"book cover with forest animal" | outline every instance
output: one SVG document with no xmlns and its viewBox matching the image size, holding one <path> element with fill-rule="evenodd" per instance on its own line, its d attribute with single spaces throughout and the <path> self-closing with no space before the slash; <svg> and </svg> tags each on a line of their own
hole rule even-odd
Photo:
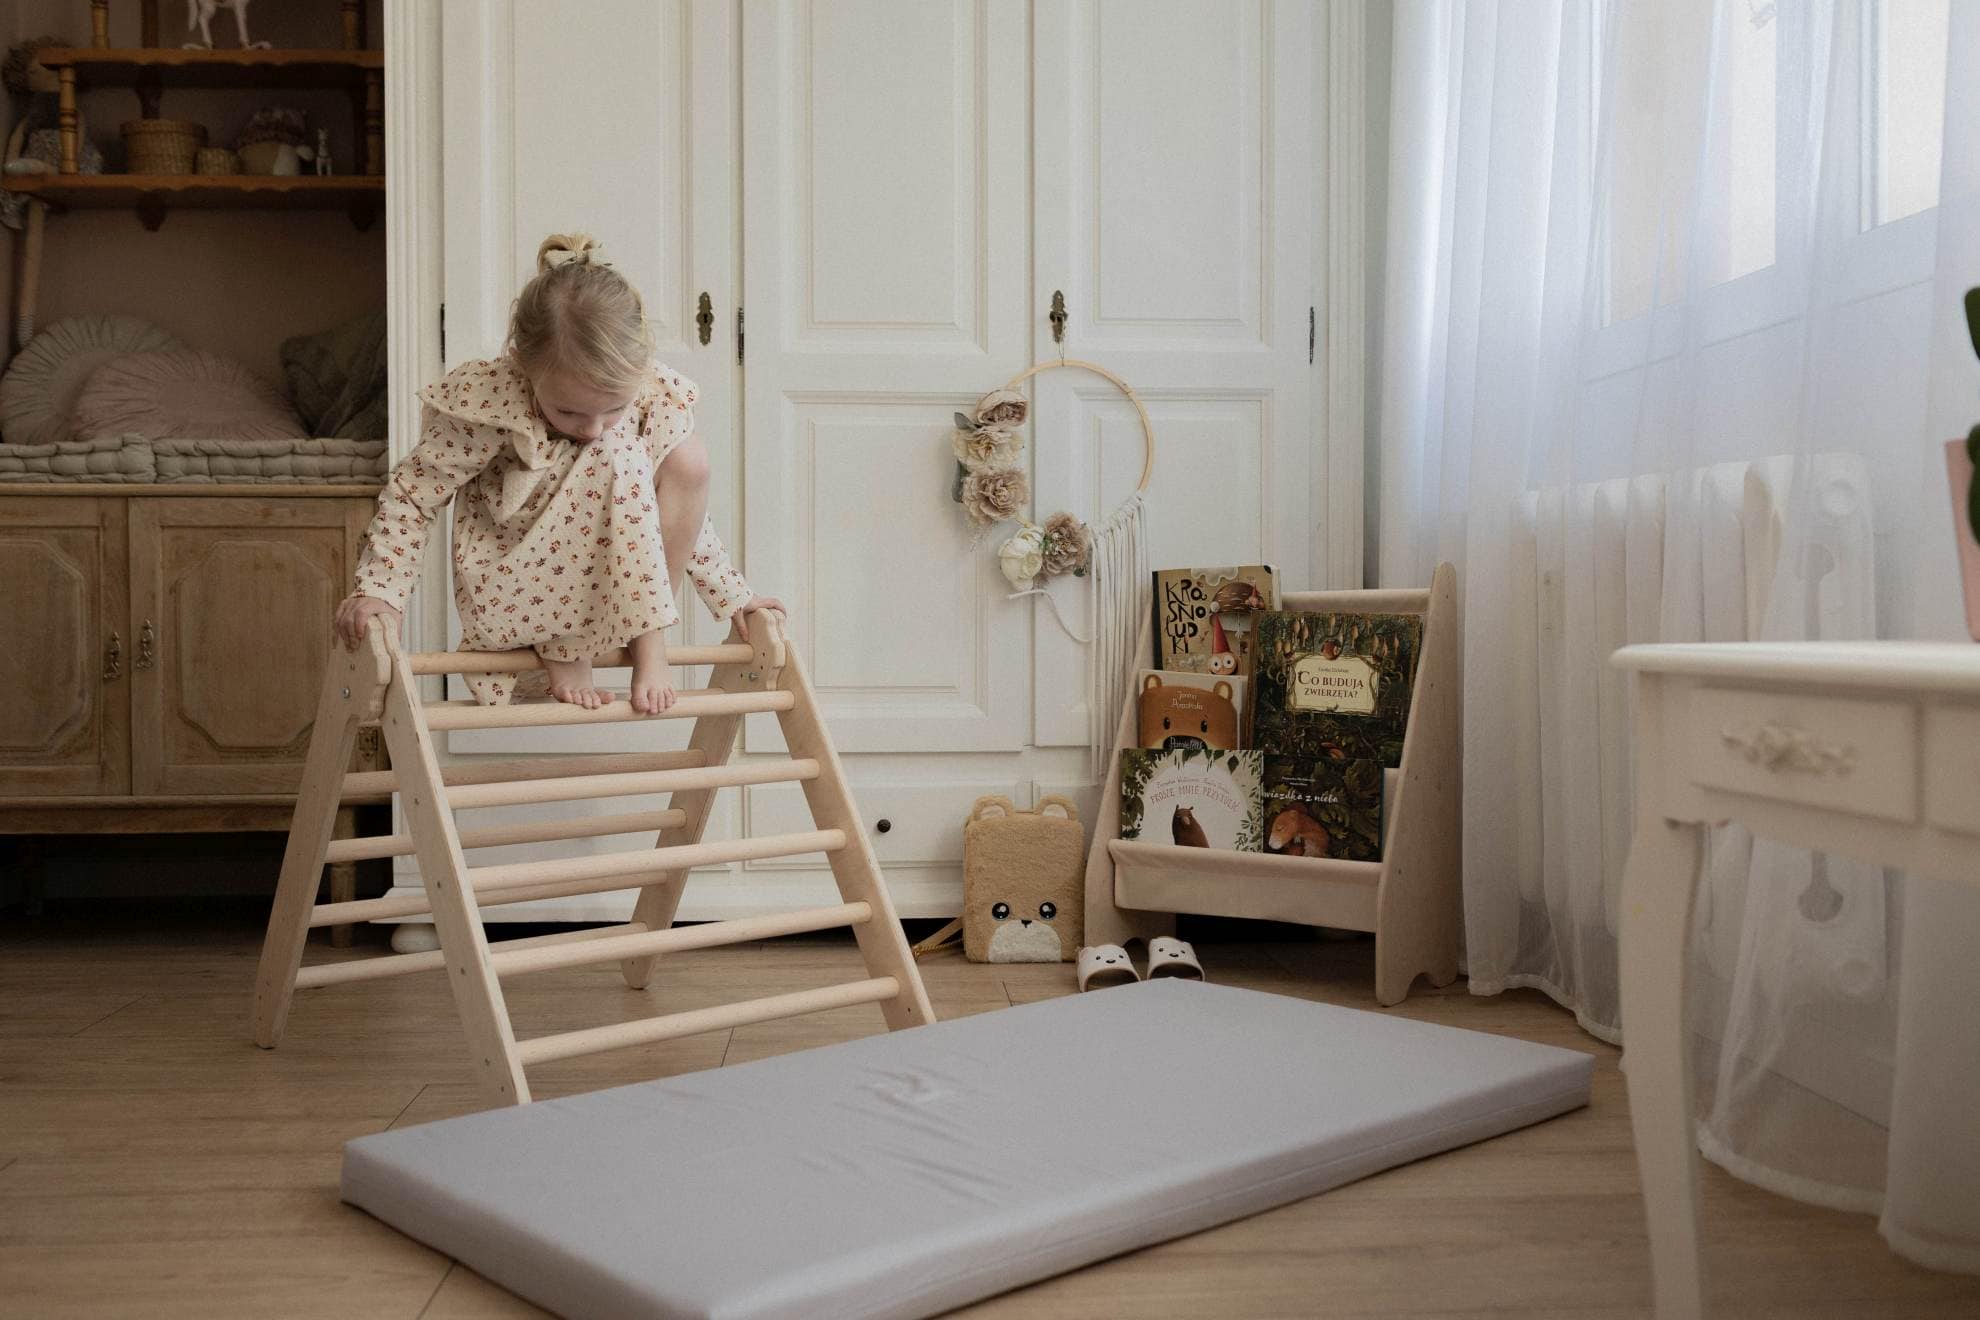
<svg viewBox="0 0 1980 1320">
<path fill-rule="evenodd" d="M 1260 790 L 1261 760 L 1257 752 L 1204 749 L 1157 750 L 1122 749 L 1121 756 L 1120 838 L 1148 842 L 1251 852 L 1260 851 L 1263 836 Z"/>
<path fill-rule="evenodd" d="M 1422 633 L 1422 617 L 1414 614 L 1271 612 L 1257 616 L 1257 663 L 1251 686 L 1250 746 L 1263 751 L 1308 759 L 1372 759 L 1389 768 L 1399 765 Z"/>
<path fill-rule="evenodd" d="M 1244 745 L 1241 729 L 1245 683 L 1243 678 L 1142 669 L 1138 676 L 1139 746 L 1154 749 L 1205 748 L 1234 751 Z"/>
<path fill-rule="evenodd" d="M 1278 608 L 1276 571 L 1268 564 L 1229 567 L 1166 569 L 1153 572 L 1155 669 L 1210 674 L 1223 677 L 1249 677 L 1253 669 L 1253 626 L 1259 613 Z"/>
<path fill-rule="evenodd" d="M 1306 758 L 1267 754 L 1262 758 L 1261 797 L 1265 834 L 1263 852 L 1281 855 L 1377 861 L 1381 860 L 1384 776 L 1382 764 L 1372 759 Z"/>
</svg>

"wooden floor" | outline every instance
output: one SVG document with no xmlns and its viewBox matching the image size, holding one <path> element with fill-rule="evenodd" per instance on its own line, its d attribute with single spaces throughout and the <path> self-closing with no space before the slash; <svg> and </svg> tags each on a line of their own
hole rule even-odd
<svg viewBox="0 0 1980 1320">
<path fill-rule="evenodd" d="M 357 1135 L 462 1113 L 476 1106 L 447 991 L 437 976 L 305 992 L 278 1051 L 259 1052 L 246 1041 L 249 986 L 259 941 L 260 906 L 226 902 L 169 906 L 95 902 L 33 918 L 0 917 L 0 1313 L 9 1316 L 355 1316 L 433 1320 L 542 1313 L 337 1200 L 340 1143 Z M 1597 1057 L 1591 1108 L 1233 1224 L 1096 1265 L 969 1308 L 970 1317 L 1639 1316 L 1649 1311 L 1647 1256 L 1618 1057 L 1536 993 L 1473 999 L 1459 985 L 1394 1009 L 1405 1016 L 1562 1045 Z M 1980 1279 L 1924 1272 L 1891 1255 L 1868 1218 L 1809 1209 L 1706 1170 L 1706 1228 L 1714 1304 L 1727 1316 L 1980 1316 Z M 807 938 L 664 959 L 647 991 L 628 991 L 612 967 L 521 977 L 507 987 L 520 1036 L 850 980 L 858 964 L 851 942 Z M 879 1029 L 878 1012 L 864 1007 L 538 1068 L 531 1081 L 544 1096 L 728 1064 L 859 1037 Z M 1372 1009 L 1370 944 L 1357 941 L 1210 942 L 1197 945 L 1211 978 L 1224 983 Z M 953 1018 L 1072 991 L 1070 966 L 977 966 L 946 955 L 924 966 L 937 1014 Z"/>
</svg>

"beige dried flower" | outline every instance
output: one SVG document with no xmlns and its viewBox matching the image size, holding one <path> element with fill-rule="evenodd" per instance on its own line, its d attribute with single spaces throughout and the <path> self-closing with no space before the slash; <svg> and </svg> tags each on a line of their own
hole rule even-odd
<svg viewBox="0 0 1980 1320">
<path fill-rule="evenodd" d="M 962 503 L 971 520 L 979 526 L 986 526 L 1014 517 L 1029 498 L 1028 479 L 1021 468 L 986 468 L 970 472 L 964 482 Z"/>
<path fill-rule="evenodd" d="M 973 420 L 978 429 L 1009 429 L 1022 426 L 1028 414 L 1028 405 L 1024 396 L 1016 390 L 1000 389 L 989 394 L 979 401 Z"/>
<path fill-rule="evenodd" d="M 1043 558 L 1043 572 L 1048 577 L 1068 573 L 1083 574 L 1091 564 L 1092 536 L 1086 524 L 1070 513 L 1061 512 L 1054 515 L 1044 523 L 1045 546 Z"/>
<path fill-rule="evenodd" d="M 1020 438 L 1010 430 L 993 429 L 957 429 L 952 436 L 952 445 L 956 459 L 970 470 L 1007 467 L 1013 464 L 1020 455 L 1022 447 Z"/>
</svg>

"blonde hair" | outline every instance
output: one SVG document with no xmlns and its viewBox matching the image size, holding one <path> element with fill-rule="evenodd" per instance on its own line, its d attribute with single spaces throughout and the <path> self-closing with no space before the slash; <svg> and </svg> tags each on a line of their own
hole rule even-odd
<svg viewBox="0 0 1980 1320">
<path fill-rule="evenodd" d="M 537 274 L 522 288 L 513 305 L 507 350 L 532 380 L 554 371 L 568 372 L 591 387 L 607 392 L 635 394 L 651 374 L 655 345 L 637 289 L 605 261 L 599 241 L 586 234 L 552 234 L 542 242 L 537 253 Z"/>
</svg>

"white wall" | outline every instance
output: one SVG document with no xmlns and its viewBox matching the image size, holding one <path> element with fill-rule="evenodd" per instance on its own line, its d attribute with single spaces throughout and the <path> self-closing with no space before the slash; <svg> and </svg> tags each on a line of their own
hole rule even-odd
<svg viewBox="0 0 1980 1320">
<path fill-rule="evenodd" d="M 1366 300 L 1367 336 L 1364 443 L 1364 584 L 1371 586 L 1378 584 L 1380 524 L 1382 390 L 1380 384 L 1384 327 L 1389 140 L 1392 72 L 1393 0 L 1366 0 L 1366 229 Z"/>
</svg>

